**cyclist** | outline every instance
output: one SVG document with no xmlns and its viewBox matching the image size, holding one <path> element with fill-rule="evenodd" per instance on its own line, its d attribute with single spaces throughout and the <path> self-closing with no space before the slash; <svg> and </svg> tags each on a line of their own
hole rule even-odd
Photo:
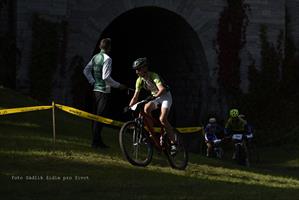
<svg viewBox="0 0 299 200">
<path fill-rule="evenodd" d="M 239 118 L 239 113 L 238 109 L 231 109 L 229 113 L 229 118 L 225 125 L 225 134 L 228 135 L 232 135 L 234 140 L 234 135 L 236 136 L 243 135 L 247 130 L 247 122 L 243 119 L 240 116 Z M 235 159 L 235 151 L 233 153 L 233 157 L 231 158 Z"/>
<path fill-rule="evenodd" d="M 229 117 L 230 116 L 225 125 L 225 131 L 226 135 L 232 135 L 234 133 L 242 133 L 242 134 L 246 131 L 247 127 L 247 123 L 246 120 L 245 120 L 240 117 L 239 118 L 239 113 L 238 109 L 231 109 L 229 113 Z"/>
<path fill-rule="evenodd" d="M 246 116 L 244 114 L 240 114 L 239 117 L 244 120 L 246 121 L 246 130 L 245 134 L 247 138 L 247 140 L 250 144 L 252 142 L 254 135 L 254 131 L 253 126 L 249 123 L 248 122 L 246 119 Z"/>
<path fill-rule="evenodd" d="M 209 123 L 206 126 L 204 130 L 205 136 L 205 140 L 207 147 L 207 149 L 206 156 L 209 157 L 211 156 L 213 152 L 213 148 L 221 142 L 221 139 L 218 139 L 217 134 L 220 130 L 220 126 L 217 123 L 216 118 L 213 117 L 209 119 Z"/>
<path fill-rule="evenodd" d="M 146 115 L 146 119 L 148 126 L 150 132 L 153 132 L 153 123 L 152 116 L 151 112 L 159 107 L 157 106 L 161 104 L 161 110 L 160 114 L 159 119 L 161 123 L 165 128 L 169 136 L 171 143 L 171 154 L 175 154 L 176 150 L 175 138 L 173 128 L 168 120 L 168 116 L 172 103 L 172 96 L 167 85 L 162 81 L 161 77 L 157 74 L 148 70 L 148 63 L 147 58 L 143 57 L 144 58 L 139 58 L 133 62 L 132 68 L 137 71 L 135 72 L 138 76 L 135 87 L 135 92 L 129 104 L 130 107 L 135 104 L 138 100 L 139 95 L 142 88 L 146 90 L 151 92 L 152 100 L 145 104 L 144 111 Z"/>
</svg>

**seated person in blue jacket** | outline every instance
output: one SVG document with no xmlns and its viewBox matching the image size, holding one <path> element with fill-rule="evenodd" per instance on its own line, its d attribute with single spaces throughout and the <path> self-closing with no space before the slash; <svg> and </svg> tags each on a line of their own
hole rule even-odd
<svg viewBox="0 0 299 200">
<path fill-rule="evenodd" d="M 221 128 L 217 123 L 216 118 L 213 117 L 209 119 L 209 123 L 206 125 L 204 130 L 205 136 L 205 142 L 207 146 L 207 151 L 206 156 L 209 157 L 212 155 L 214 146 L 219 144 L 221 141 L 222 140 L 218 138 L 217 135 L 221 130 Z"/>
</svg>

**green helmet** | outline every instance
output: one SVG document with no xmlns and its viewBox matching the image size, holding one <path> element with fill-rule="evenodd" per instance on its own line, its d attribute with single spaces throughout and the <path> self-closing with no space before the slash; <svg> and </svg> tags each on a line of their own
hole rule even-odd
<svg viewBox="0 0 299 200">
<path fill-rule="evenodd" d="M 235 118 L 237 118 L 239 116 L 239 112 L 238 109 L 231 109 L 229 113 L 230 117 Z"/>
</svg>

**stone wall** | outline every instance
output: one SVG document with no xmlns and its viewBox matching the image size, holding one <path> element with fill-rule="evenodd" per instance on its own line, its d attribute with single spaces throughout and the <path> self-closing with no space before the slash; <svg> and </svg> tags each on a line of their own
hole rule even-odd
<svg viewBox="0 0 299 200">
<path fill-rule="evenodd" d="M 178 67 L 173 70 L 171 77 L 184 76 L 184 80 L 175 84 L 176 90 L 175 94 L 178 100 L 177 105 L 176 112 L 182 115 L 181 118 L 189 117 L 193 123 L 199 122 L 205 117 L 204 114 L 210 112 L 216 113 L 219 108 L 216 90 L 210 88 L 217 88 L 217 55 L 215 49 L 215 43 L 218 26 L 219 15 L 226 4 L 224 0 L 213 0 L 209 1 L 203 0 L 173 0 L 154 1 L 142 0 L 122 0 L 118 1 L 114 0 L 17 0 L 17 43 L 22 55 L 20 64 L 17 68 L 17 87 L 24 91 L 28 90 L 29 85 L 28 74 L 28 70 L 31 60 L 32 28 L 32 14 L 38 13 L 49 20 L 58 21 L 68 21 L 66 61 L 58 68 L 72 73 L 71 60 L 78 55 L 86 64 L 91 57 L 102 34 L 115 19 L 130 10 L 148 6 L 156 8 L 161 8 L 173 13 L 182 18 L 191 27 L 198 37 L 198 48 L 190 47 L 186 54 L 190 57 L 199 57 L 191 62 L 192 70 L 180 72 Z M 298 0 L 280 0 L 276 1 L 264 0 L 246 0 L 251 8 L 251 13 L 249 13 L 249 24 L 246 35 L 247 43 L 242 52 L 242 65 L 241 70 L 242 88 L 246 91 L 248 86 L 247 75 L 247 68 L 250 62 L 249 56 L 255 59 L 258 64 L 260 60 L 260 53 L 259 30 L 261 24 L 267 24 L 269 38 L 272 42 L 276 42 L 280 30 L 284 31 L 285 25 L 285 4 L 286 2 L 292 17 L 292 29 L 298 45 L 299 34 L 298 15 Z M 56 78 L 59 83 L 59 87 L 53 89 L 53 97 L 55 101 L 71 105 L 72 103 L 70 96 L 71 86 L 69 76 L 63 79 L 57 74 Z M 184 88 L 194 87 L 199 88 L 189 93 L 184 95 Z M 188 40 L 189 35 L 182 35 L 182 41 Z"/>
</svg>

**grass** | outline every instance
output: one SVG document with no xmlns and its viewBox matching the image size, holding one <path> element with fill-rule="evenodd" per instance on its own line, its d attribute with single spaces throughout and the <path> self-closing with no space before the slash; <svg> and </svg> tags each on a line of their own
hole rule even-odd
<svg viewBox="0 0 299 200">
<path fill-rule="evenodd" d="M 91 130 L 90 121 L 76 117 L 58 110 L 56 112 L 57 139 L 54 147 L 52 137 L 52 131 L 51 110 L 46 110 L 12 115 L 0 116 L 0 199 L 108 199 L 239 199 L 298 199 L 299 193 L 299 148 L 294 146 L 269 147 L 262 150 L 262 162 L 249 168 L 241 167 L 235 164 L 228 159 L 222 161 L 214 159 L 210 159 L 198 154 L 191 154 L 189 165 L 185 171 L 172 170 L 163 156 L 155 153 L 153 162 L 149 166 L 142 168 L 133 166 L 123 159 L 118 143 L 118 129 L 110 128 L 105 128 L 103 133 L 104 139 L 112 148 L 105 150 L 94 150 L 90 148 Z M 0 87 L 0 108 L 40 105 L 35 101 L 29 98 L 25 98 L 18 94 Z"/>
</svg>

